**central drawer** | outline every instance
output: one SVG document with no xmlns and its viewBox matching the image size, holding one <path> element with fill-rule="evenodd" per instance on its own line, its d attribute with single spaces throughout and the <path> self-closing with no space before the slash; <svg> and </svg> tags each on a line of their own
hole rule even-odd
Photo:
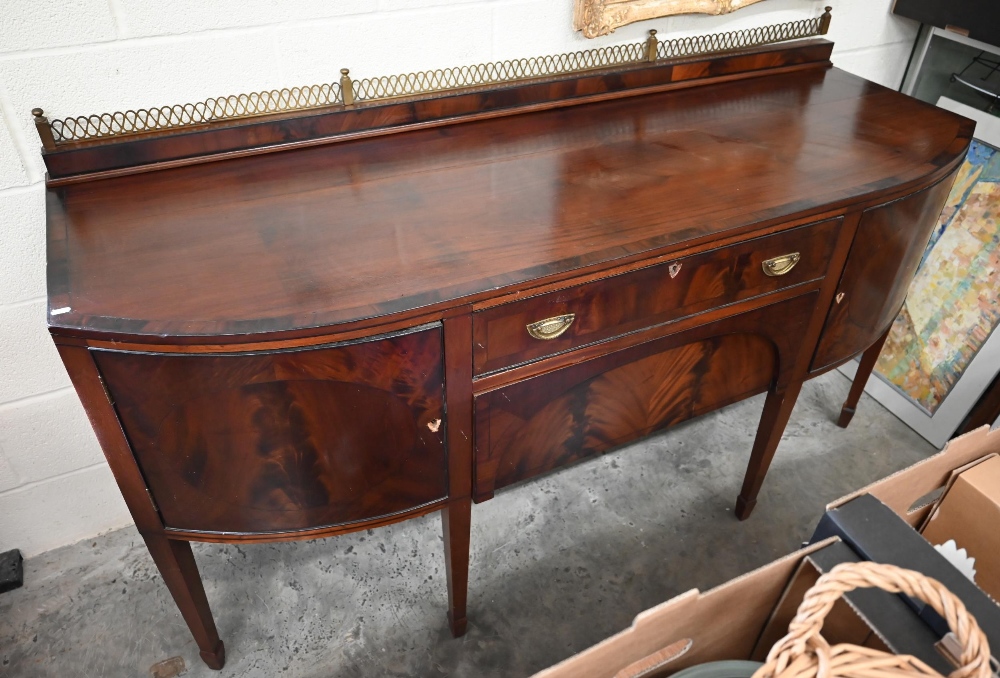
<svg viewBox="0 0 1000 678">
<path fill-rule="evenodd" d="M 474 374 L 480 375 L 701 312 L 769 292 L 824 277 L 842 219 L 837 218 L 800 227 L 565 289 L 543 294 L 474 313 Z"/>
</svg>

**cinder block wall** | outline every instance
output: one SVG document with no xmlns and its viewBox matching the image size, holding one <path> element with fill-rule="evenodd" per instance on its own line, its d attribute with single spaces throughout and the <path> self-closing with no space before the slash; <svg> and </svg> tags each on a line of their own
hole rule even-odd
<svg viewBox="0 0 1000 678">
<path fill-rule="evenodd" d="M 45 325 L 44 171 L 29 110 L 41 106 L 51 118 L 195 101 L 217 95 L 334 81 L 344 66 L 360 77 L 568 51 L 642 39 L 650 27 L 663 37 L 728 30 L 816 16 L 825 2 L 806 0 L 769 0 L 724 17 L 684 16 L 635 24 L 601 39 L 587 40 L 572 31 L 570 0 L 35 0 L 6 3 L 0 15 L 0 386 L 0 551 L 16 547 L 31 555 L 129 524 L 130 518 L 86 418 L 48 336 Z M 900 82 L 917 26 L 889 14 L 890 0 L 830 0 L 835 6 L 831 38 L 837 42 L 836 65 L 893 88 Z"/>
</svg>

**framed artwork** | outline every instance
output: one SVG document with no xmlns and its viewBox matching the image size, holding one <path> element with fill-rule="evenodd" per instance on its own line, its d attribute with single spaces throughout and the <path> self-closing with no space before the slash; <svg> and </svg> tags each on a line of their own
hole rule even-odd
<svg viewBox="0 0 1000 678">
<path fill-rule="evenodd" d="M 678 14 L 697 13 L 718 15 L 729 13 L 763 0 L 575 0 L 574 11 L 574 29 L 583 32 L 585 37 L 592 38 L 609 34 L 619 27 L 639 21 Z"/>
<path fill-rule="evenodd" d="M 942 97 L 938 105 L 981 120 L 969 151 L 911 285 L 903 308 L 895 321 L 865 391 L 938 448 L 944 445 L 1000 370 L 1000 332 L 994 331 L 1000 323 L 1000 138 L 1000 119 Z M 851 362 L 839 369 L 853 379 L 858 363 Z"/>
</svg>

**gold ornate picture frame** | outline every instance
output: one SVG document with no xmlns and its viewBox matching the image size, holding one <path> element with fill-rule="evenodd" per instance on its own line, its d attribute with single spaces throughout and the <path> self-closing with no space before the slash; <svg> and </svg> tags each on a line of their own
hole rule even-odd
<svg viewBox="0 0 1000 678">
<path fill-rule="evenodd" d="M 673 15 L 695 13 L 718 15 L 729 13 L 756 3 L 763 0 L 574 0 L 574 29 L 583 32 L 585 37 L 592 38 L 609 34 L 619 27 L 639 21 Z"/>
</svg>

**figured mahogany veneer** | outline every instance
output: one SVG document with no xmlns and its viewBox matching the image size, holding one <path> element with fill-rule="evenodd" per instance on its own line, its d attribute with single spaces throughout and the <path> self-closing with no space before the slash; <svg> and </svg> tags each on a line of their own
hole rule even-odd
<svg viewBox="0 0 1000 678">
<path fill-rule="evenodd" d="M 813 292 L 628 348 L 607 353 L 552 372 L 524 380 L 477 397 L 475 499 L 489 499 L 495 490 L 614 448 L 658 430 L 769 389 L 780 364 L 792 360 L 818 294 Z"/>
<path fill-rule="evenodd" d="M 437 326 L 399 335 L 339 346 L 234 355 L 165 355 L 98 350 L 91 353 L 107 386 L 153 497 L 170 498 L 158 503 L 165 527 L 202 532 L 279 532 L 347 524 L 412 509 L 447 498 L 447 472 L 443 426 L 442 330 Z"/>
<path fill-rule="evenodd" d="M 47 195 L 49 328 L 149 550 L 210 667 L 222 667 L 224 653 L 188 541 L 255 542 L 331 536 L 442 510 L 451 629 L 458 636 L 465 631 L 471 504 L 503 487 L 570 464 L 757 393 L 768 393 L 737 505 L 738 518 L 749 516 L 803 381 L 872 348 L 892 321 L 971 138 L 972 122 L 829 67 L 830 42 L 801 43 L 398 102 L 62 149 L 44 156 L 52 175 Z"/>
</svg>

